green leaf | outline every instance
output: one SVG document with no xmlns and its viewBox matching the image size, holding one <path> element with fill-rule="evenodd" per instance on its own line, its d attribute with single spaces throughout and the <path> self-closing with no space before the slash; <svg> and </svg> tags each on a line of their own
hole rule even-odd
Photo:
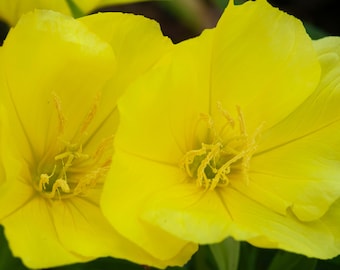
<svg viewBox="0 0 340 270">
<path fill-rule="evenodd" d="M 71 11 L 72 15 L 74 18 L 78 18 L 83 16 L 85 15 L 84 13 L 77 5 L 73 0 L 66 0 L 66 2 L 68 5 Z"/>
<path fill-rule="evenodd" d="M 295 254 L 282 251 L 279 251 L 274 258 L 271 263 L 268 269 L 269 270 L 299 270 L 304 269 L 313 270 L 316 268 L 317 260 L 312 258 L 308 258 L 302 255 Z"/>
<path fill-rule="evenodd" d="M 4 235 L 4 230 L 2 226 L 0 226 L 0 270 L 4 269 L 27 270 L 27 269 L 22 263 L 20 259 L 18 258 L 13 257 L 13 256 L 10 250 L 6 239 Z"/>
<path fill-rule="evenodd" d="M 237 270 L 240 252 L 240 243 L 237 241 L 231 238 L 227 238 L 222 242 L 218 244 L 214 244 L 209 246 L 211 251 L 213 255 L 219 270 Z"/>
</svg>

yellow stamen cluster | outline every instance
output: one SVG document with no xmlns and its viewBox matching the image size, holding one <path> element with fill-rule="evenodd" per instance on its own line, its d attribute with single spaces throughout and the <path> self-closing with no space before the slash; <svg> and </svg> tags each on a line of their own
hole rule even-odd
<svg viewBox="0 0 340 270">
<path fill-rule="evenodd" d="M 49 198 L 54 198 L 57 192 L 59 198 L 61 198 L 61 194 L 72 192 L 68 183 L 67 173 L 73 164 L 73 160 L 82 159 L 84 160 L 89 159 L 89 155 L 83 154 L 81 145 L 77 148 L 76 144 L 70 144 L 67 147 L 67 151 L 56 156 L 55 155 L 55 159 L 56 163 L 52 172 L 50 175 L 44 173 L 40 175 L 39 185 L 38 190 L 42 193 L 44 197 Z M 56 172 L 57 167 L 61 169 L 57 175 Z M 51 185 L 51 191 L 48 190 Z M 78 185 L 82 182 L 78 182 L 77 186 Z M 52 181 L 49 180 L 53 177 Z M 57 164 L 58 161 L 61 164 Z"/>
<path fill-rule="evenodd" d="M 180 163 L 180 167 L 186 172 L 190 179 L 194 178 L 198 186 L 202 187 L 206 190 L 213 190 L 219 186 L 226 186 L 230 184 L 230 175 L 233 168 L 242 171 L 243 177 L 247 184 L 249 181 L 247 174 L 251 157 L 256 148 L 256 138 L 261 128 L 257 129 L 254 135 L 250 136 L 248 135 L 243 115 L 241 109 L 237 107 L 239 127 L 238 133 L 235 137 L 235 120 L 218 104 L 219 109 L 227 120 L 227 124 L 222 127 L 220 133 L 217 133 L 212 119 L 210 116 L 204 115 L 201 117 L 208 122 L 208 129 L 211 129 L 213 135 L 212 137 L 212 141 L 208 143 L 201 143 L 201 148 L 188 151 L 183 157 Z M 229 137 L 222 139 L 217 135 L 222 133 L 227 129 L 231 129 L 228 134 L 234 134 Z"/>
<path fill-rule="evenodd" d="M 95 98 L 94 104 L 82 123 L 75 138 L 80 138 L 75 142 L 70 142 L 60 139 L 56 143 L 62 142 L 62 151 L 53 156 L 51 156 L 45 161 L 40 170 L 42 173 L 38 174 L 38 180 L 33 183 L 35 187 L 43 197 L 50 199 L 62 199 L 85 194 L 88 189 L 94 187 L 97 183 L 98 179 L 103 178 L 106 174 L 111 164 L 111 160 L 113 137 L 112 135 L 99 142 L 97 149 L 91 154 L 83 153 L 83 144 L 81 143 L 87 135 L 86 130 L 94 118 L 99 104 L 100 95 Z M 63 114 L 60 98 L 53 92 L 53 98 L 57 112 L 59 127 L 58 131 L 59 137 L 64 133 L 66 118 Z"/>
</svg>

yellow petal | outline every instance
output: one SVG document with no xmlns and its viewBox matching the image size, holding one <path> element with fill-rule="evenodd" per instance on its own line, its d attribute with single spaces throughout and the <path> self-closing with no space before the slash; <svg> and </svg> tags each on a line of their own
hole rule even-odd
<svg viewBox="0 0 340 270">
<path fill-rule="evenodd" d="M 4 1 L 0 1 L 0 18 L 4 20 L 11 25 L 15 25 L 21 16 L 26 13 L 35 9 L 48 9 L 60 12 L 71 16 L 71 13 L 65 0 L 31 0 L 27 1 L 17 0 L 6 0 Z"/>
<path fill-rule="evenodd" d="M 0 144 L 2 144 L 4 128 L 4 126 L 8 125 L 7 117 L 6 110 L 2 107 L 4 106 L 0 106 Z M 3 158 L 4 156 L 1 151 L 0 154 L 0 185 L 4 183 L 5 181 L 5 169 L 3 165 L 4 158 L 3 160 Z M 2 90 L 4 87 L 4 86 L 1 82 L 4 82 L 0 78 L 0 87 Z M 2 58 L 2 52 L 3 52 L 2 48 L 0 48 L 0 58 Z M 0 69 L 0 73 L 1 75 L 1 71 Z"/>
<path fill-rule="evenodd" d="M 117 233 L 104 217 L 97 203 L 102 190 L 99 189 L 95 190 L 91 190 L 86 198 L 74 198 L 71 200 L 53 202 L 51 209 L 51 215 L 53 219 L 59 240 L 66 249 L 86 257 L 95 257 L 112 256 L 116 258 L 126 259 L 136 263 L 163 267 L 174 264 L 176 265 L 185 263 L 188 258 L 171 258 L 164 262 L 156 259 L 139 247 Z M 189 252 L 184 250 L 185 255 Z M 190 257 L 192 251 L 189 251 Z"/>
<path fill-rule="evenodd" d="M 112 47 L 116 55 L 117 65 L 114 78 L 107 84 L 107 91 L 113 92 L 112 89 L 114 89 L 115 95 L 119 96 L 132 81 L 155 65 L 159 59 L 171 46 L 171 41 L 162 34 L 160 27 L 155 21 L 148 19 L 142 16 L 138 16 L 130 14 L 114 13 L 101 13 L 80 18 L 79 20 L 104 41 L 108 42 Z"/>
<path fill-rule="evenodd" d="M 257 203 L 233 189 L 225 189 L 220 193 L 230 212 L 234 225 L 231 235 L 238 240 L 245 240 L 257 246 L 261 247 L 278 248 L 293 252 L 304 254 L 307 256 L 325 259 L 333 257 L 339 253 L 339 249 L 334 243 L 333 235 L 326 224 L 320 221 L 310 222 L 302 222 L 298 220 L 290 213 L 284 216 L 277 213 Z"/>
<path fill-rule="evenodd" d="M 24 175 L 29 176 L 30 174 L 28 164 L 21 159 L 19 153 L 15 147 L 13 147 L 13 135 L 9 128 L 9 118 L 6 110 L 1 104 L 0 111 L 0 162 L 0 206 L 0 221 L 7 216 L 14 212 L 23 205 L 30 201 L 34 195 L 33 189 L 29 180 L 20 176 Z"/>
<path fill-rule="evenodd" d="M 0 210 L 0 222 L 9 215 L 13 213 L 26 204 L 30 203 L 35 194 L 34 190 L 33 190 L 31 185 L 23 182 L 23 178 L 18 180 L 8 181 L 0 185 L 0 203 L 2 206 Z"/>
<path fill-rule="evenodd" d="M 95 118 L 99 120 L 90 127 L 89 132 L 99 130 L 103 131 L 107 128 L 101 123 L 104 123 L 113 133 L 118 122 L 115 108 L 115 101 L 135 79 L 153 67 L 162 55 L 171 47 L 171 43 L 169 39 L 163 36 L 159 26 L 156 22 L 141 16 L 135 16 L 131 14 L 111 13 L 101 13 L 81 18 L 78 20 L 99 37 L 110 44 L 115 53 L 116 59 L 116 67 L 112 77 L 106 84 L 102 92 L 100 109 Z M 114 123 L 108 124 L 106 123 L 108 119 L 112 119 Z"/>
<path fill-rule="evenodd" d="M 90 258 L 83 257 L 75 254 L 66 249 L 60 242 L 58 238 L 51 214 L 52 209 L 46 202 L 44 198 L 40 197 L 35 197 L 35 198 L 23 207 L 22 207 L 14 214 L 2 221 L 2 223 L 5 227 L 5 235 L 9 242 L 9 245 L 14 256 L 21 257 L 24 263 L 27 267 L 37 269 L 46 268 L 54 266 L 89 260 Z M 30 253 L 30 257 L 26 255 Z M 25 226 L 23 228 L 23 222 Z"/>
<path fill-rule="evenodd" d="M 287 201 L 292 208 L 293 213 L 302 221 L 311 221 L 319 218 L 326 212 L 328 208 L 340 195 L 340 185 L 338 184 L 339 174 L 339 163 L 335 160 L 339 159 L 339 156 L 328 144 L 339 147 L 338 139 L 334 136 L 330 136 L 330 133 L 336 134 L 340 127 L 340 124 L 333 127 L 308 137 L 270 151 L 264 154 L 253 157 L 251 164 L 251 180 L 262 187 L 265 190 L 270 191 Z M 249 195 L 246 186 L 242 192 L 262 202 L 265 197 L 263 193 Z"/>
<path fill-rule="evenodd" d="M 279 123 L 274 127 L 264 134 L 257 152 L 264 152 L 281 145 L 284 145 L 290 142 L 306 136 L 326 127 L 336 122 L 339 118 L 338 109 L 339 90 L 340 58 L 340 52 L 338 48 L 340 43 L 339 38 L 333 37 L 329 37 L 314 42 L 314 44 L 322 70 L 321 78 L 318 85 L 314 90 L 313 94 L 285 119 Z"/>
<path fill-rule="evenodd" d="M 326 212 L 328 208 L 340 195 L 340 185 L 338 184 L 339 172 L 340 145 L 337 134 L 340 127 L 339 107 L 340 97 L 340 82 L 339 78 L 340 72 L 340 52 L 339 48 L 340 38 L 326 38 L 315 43 L 322 69 L 322 75 L 319 85 L 311 96 L 295 111 L 280 123 L 263 134 L 258 151 L 254 156 L 251 165 L 253 181 L 264 189 L 271 191 L 292 206 L 292 211 L 302 220 L 308 221 L 319 218 Z M 265 197 L 262 193 L 249 195 L 262 202 Z"/>
<path fill-rule="evenodd" d="M 178 254 L 188 243 L 164 231 L 158 227 L 149 224 L 141 220 L 141 215 L 144 201 L 161 188 L 165 188 L 173 185 L 181 174 L 177 167 L 165 164 L 164 165 L 150 161 L 131 155 L 125 153 L 118 148 L 115 153 L 113 160 L 112 166 L 109 172 L 104 186 L 101 203 L 104 214 L 115 229 L 125 237 L 148 252 L 154 257 L 160 260 L 168 260 Z M 160 241 L 167 244 L 160 248 Z M 194 247 L 190 250 L 195 251 L 195 244 L 190 244 Z M 187 254 L 187 259 L 193 254 Z"/>
<path fill-rule="evenodd" d="M 284 119 L 312 94 L 319 81 L 320 67 L 311 41 L 298 21 L 272 8 L 263 1 L 249 2 L 242 6 L 230 6 L 216 29 L 205 32 L 199 37 L 177 45 L 157 68 L 134 83 L 120 102 L 121 122 L 116 139 L 117 152 L 106 184 L 102 204 L 105 214 L 116 229 L 132 241 L 143 243 L 146 250 L 158 258 L 166 258 L 178 252 L 178 241 L 165 251 L 157 251 L 157 245 L 163 234 L 170 237 L 166 232 L 189 241 L 215 242 L 230 234 L 239 240 L 247 240 L 264 247 L 277 247 L 321 258 L 330 258 L 338 253 L 337 247 L 332 245 L 319 252 L 319 247 L 333 242 L 333 237 L 326 225 L 318 220 L 327 210 L 338 194 L 337 187 L 331 190 L 335 183 L 333 178 L 324 182 L 319 195 L 314 192 L 319 183 L 318 178 L 326 179 L 334 173 L 334 167 L 330 170 L 327 164 L 319 170 L 306 171 L 312 165 L 319 165 L 318 161 L 324 157 L 328 159 L 334 153 L 330 151 L 324 156 L 326 148 L 322 142 L 330 136 L 323 132 L 311 140 L 319 143 L 315 147 L 307 140 L 293 148 L 287 148 L 279 153 L 274 151 L 266 152 L 260 143 L 271 138 L 268 134 L 276 128 L 275 124 Z M 237 116 L 241 118 L 243 113 L 247 128 L 254 130 L 264 121 L 267 129 L 263 133 L 263 139 L 259 140 L 259 150 L 251 160 L 249 184 L 234 172 L 230 172 L 229 186 L 217 186 L 216 190 L 222 199 L 221 203 L 214 194 L 202 199 L 183 182 L 188 178 L 179 168 L 183 155 L 188 151 L 197 149 L 201 139 L 214 131 L 215 114 L 223 115 L 218 107 L 218 102 L 231 113 L 237 106 L 241 107 Z M 204 231 L 209 225 L 215 227 L 216 231 L 210 235 Z M 209 206 L 218 212 L 214 219 L 209 211 Z M 292 182 L 303 179 L 293 188 Z M 113 209 L 116 204 L 122 205 L 122 209 Z M 321 198 L 317 205 L 310 202 Z M 334 143 L 336 135 L 330 138 Z M 302 160 L 306 163 L 298 167 Z"/>
<path fill-rule="evenodd" d="M 135 84 L 128 91 L 119 102 L 121 124 L 118 129 L 115 141 L 116 146 L 123 149 L 129 153 L 143 157 L 148 159 L 162 162 L 176 166 L 180 158 L 183 154 L 182 150 L 172 134 L 171 126 L 171 122 L 169 114 L 169 102 L 167 93 L 159 92 L 159 87 L 165 86 L 163 79 L 166 73 L 157 70 L 152 73 L 145 76 Z M 139 106 L 142 99 L 143 107 Z M 148 78 L 152 77 L 153 81 Z"/>
<path fill-rule="evenodd" d="M 243 110 L 248 130 L 256 129 L 263 121 L 267 128 L 282 119 L 311 94 L 318 82 L 320 70 L 312 42 L 306 33 L 300 21 L 272 7 L 265 0 L 255 1 L 249 1 L 242 5 L 229 5 L 222 16 L 216 28 L 211 67 L 212 109 L 216 110 L 215 102 L 221 102 L 225 109 L 231 113 L 235 112 L 235 107 L 238 106 Z"/>
<path fill-rule="evenodd" d="M 61 133 L 61 128 L 65 131 L 64 135 L 69 141 L 75 134 L 78 128 L 88 113 L 99 91 L 112 74 L 114 59 L 112 48 L 88 30 L 79 22 L 69 17 L 50 11 L 36 11 L 23 17 L 16 27 L 10 32 L 3 46 L 4 56 L 1 63 L 4 74 L 0 79 L 5 80 L 6 91 L 1 91 L 2 99 L 9 112 L 17 141 L 26 143 L 29 147 L 21 145 L 28 157 L 30 152 L 36 158 L 41 157 Z"/>
<path fill-rule="evenodd" d="M 52 201 L 51 212 L 57 233 L 61 243 L 67 249 L 75 253 L 82 254 L 83 256 L 96 258 L 102 256 L 109 256 L 109 252 L 110 248 L 114 248 L 115 253 L 117 257 L 121 257 L 118 255 L 124 254 L 123 250 L 124 242 L 121 237 L 114 232 L 104 218 L 98 205 L 96 205 L 96 199 L 94 202 L 87 197 L 83 198 L 78 198 L 76 197 L 69 200 Z M 118 244 L 121 244 L 121 249 L 116 248 Z"/>
<path fill-rule="evenodd" d="M 334 243 L 331 244 L 334 244 L 337 248 L 339 251 L 340 249 L 340 232 L 339 228 L 340 212 L 340 200 L 338 199 L 330 208 L 326 214 L 322 219 L 322 221 L 330 230 L 334 237 Z"/>
<path fill-rule="evenodd" d="M 46 9 L 55 11 L 60 12 L 67 15 L 72 15 L 71 11 L 66 0 L 31 0 L 27 1 L 17 0 L 2 0 L 0 3 L 0 18 L 2 19 L 11 25 L 14 26 L 21 16 L 26 13 L 35 9 Z M 143 0 L 72 0 L 76 5 L 84 14 L 88 14 L 96 9 L 106 6 L 110 5 L 119 4 L 124 4 L 132 2 L 138 2 Z"/>
<path fill-rule="evenodd" d="M 196 54 L 187 54 L 187 48 L 190 48 L 199 55 L 204 55 L 204 47 L 200 46 L 199 40 L 195 39 L 188 41 L 182 46 L 175 49 L 171 56 L 172 62 L 170 65 L 162 63 L 160 67 L 139 78 L 138 82 L 134 82 L 119 102 L 121 123 L 116 138 L 116 145 L 130 153 L 153 160 L 163 162 L 177 166 L 185 152 L 193 147 L 196 142 L 192 141 L 199 131 L 199 125 L 208 126 L 208 120 L 205 116 L 208 114 L 209 102 L 209 91 L 197 91 L 203 84 L 208 85 L 208 78 L 205 77 L 206 65 L 199 65 Z M 211 40 L 205 35 L 201 41 L 208 44 Z M 138 130 L 138 134 L 136 137 L 136 130 Z M 125 134 L 121 136 L 118 134 Z"/>
<path fill-rule="evenodd" d="M 155 194 L 150 196 L 150 199 L 146 202 L 144 211 L 142 215 L 145 220 L 160 227 L 166 231 L 177 236 L 182 239 L 195 242 L 201 244 L 205 244 L 219 242 L 226 238 L 231 221 L 228 211 L 221 201 L 217 192 L 211 191 L 206 192 L 201 188 L 196 186 L 191 183 L 182 183 L 159 191 Z"/>
</svg>

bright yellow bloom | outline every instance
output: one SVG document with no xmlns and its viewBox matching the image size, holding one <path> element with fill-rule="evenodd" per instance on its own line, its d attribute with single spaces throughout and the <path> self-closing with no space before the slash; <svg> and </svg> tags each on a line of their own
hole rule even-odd
<svg viewBox="0 0 340 270">
<path fill-rule="evenodd" d="M 229 5 L 215 29 L 206 31 L 200 36 L 177 45 L 171 54 L 160 67 L 136 81 L 118 104 L 121 120 L 115 140 L 116 150 L 104 189 L 101 203 L 105 214 L 119 232 L 137 244 L 141 243 L 146 250 L 157 257 L 171 256 L 177 252 L 177 246 L 163 250 L 163 234 L 167 233 L 185 240 L 203 244 L 219 242 L 229 236 L 252 243 L 257 246 L 282 249 L 320 258 L 329 258 L 340 253 L 340 235 L 338 227 L 340 212 L 338 199 L 340 194 L 340 91 L 340 38 L 330 38 L 312 42 L 298 20 L 272 7 L 263 0 L 254 2 L 250 1 L 240 6 Z M 118 204 L 122 205 L 118 210 L 112 207 Z"/>
<path fill-rule="evenodd" d="M 0 19 L 5 21 L 11 25 L 15 25 L 18 20 L 22 14 L 26 13 L 35 9 L 48 9 L 60 12 L 67 15 L 72 15 L 71 11 L 66 0 L 0 0 Z M 72 0 L 85 15 L 97 8 L 115 4 L 119 4 L 135 2 L 144 1 L 142 0 Z"/>
<path fill-rule="evenodd" d="M 184 264 L 195 250 L 195 245 L 186 245 L 182 251 L 165 261 L 161 261 L 153 257 L 117 233 L 104 218 L 99 207 L 99 199 L 106 174 L 110 166 L 113 150 L 112 143 L 117 124 L 116 100 L 132 80 L 150 68 L 170 46 L 171 42 L 161 34 L 159 27 L 155 22 L 138 16 L 115 13 L 96 14 L 76 20 L 52 11 L 36 11 L 22 17 L 15 28 L 11 30 L 0 52 L 0 93 L 1 97 L 0 158 L 0 222 L 5 228 L 5 233 L 14 256 L 19 256 L 28 267 L 40 269 L 65 264 L 90 260 L 102 256 L 111 256 L 128 259 L 141 264 L 154 264 L 160 267 L 173 264 Z"/>
</svg>

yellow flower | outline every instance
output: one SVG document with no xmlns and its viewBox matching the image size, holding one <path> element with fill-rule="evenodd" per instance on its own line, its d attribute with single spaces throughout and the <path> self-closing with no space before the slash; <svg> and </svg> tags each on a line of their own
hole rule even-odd
<svg viewBox="0 0 340 270">
<path fill-rule="evenodd" d="M 0 0 L 0 19 L 5 21 L 11 25 L 15 25 L 18 20 L 22 14 L 32 11 L 37 8 L 40 9 L 48 9 L 60 12 L 67 15 L 73 15 L 69 7 L 67 0 Z M 141 0 L 73 0 L 74 4 L 85 14 L 87 14 L 97 8 L 115 4 L 120 4 L 134 2 L 143 1 Z"/>
<path fill-rule="evenodd" d="M 195 250 L 195 246 L 187 245 L 182 252 L 164 261 L 160 261 L 117 233 L 109 224 L 101 213 L 99 201 L 105 176 L 110 166 L 113 151 L 112 142 L 117 124 L 116 100 L 132 80 L 150 68 L 171 45 L 169 39 L 163 37 L 156 23 L 140 16 L 112 13 L 98 14 L 76 20 L 52 11 L 36 11 L 22 17 L 15 28 L 11 30 L 0 52 L 0 93 L 1 97 L 0 156 L 0 222 L 4 227 L 6 236 L 13 254 L 20 257 L 27 266 L 36 269 L 44 268 L 76 262 L 86 261 L 102 256 L 112 256 L 126 259 L 143 264 L 154 264 L 160 267 L 175 264 L 184 264 Z"/>
<path fill-rule="evenodd" d="M 216 243 L 231 235 L 238 240 L 245 240 L 257 246 L 282 249 L 320 258 L 329 258 L 340 253 L 339 212 L 339 202 L 334 203 L 340 196 L 340 142 L 339 138 L 340 120 L 340 76 L 340 38 L 330 38 L 312 42 L 298 20 L 272 7 L 264 0 L 250 1 L 240 6 L 229 5 L 215 29 L 206 31 L 201 36 L 176 45 L 171 56 L 166 58 L 160 67 L 145 75 L 132 85 L 118 104 L 121 120 L 115 139 L 115 153 L 104 189 L 101 204 L 105 215 L 120 233 L 137 244 L 141 243 L 146 250 L 157 257 L 175 254 L 178 247 L 163 249 L 163 234 L 169 234 L 185 240 L 201 244 Z M 118 210 L 112 207 L 118 204 L 122 205 Z"/>
</svg>

